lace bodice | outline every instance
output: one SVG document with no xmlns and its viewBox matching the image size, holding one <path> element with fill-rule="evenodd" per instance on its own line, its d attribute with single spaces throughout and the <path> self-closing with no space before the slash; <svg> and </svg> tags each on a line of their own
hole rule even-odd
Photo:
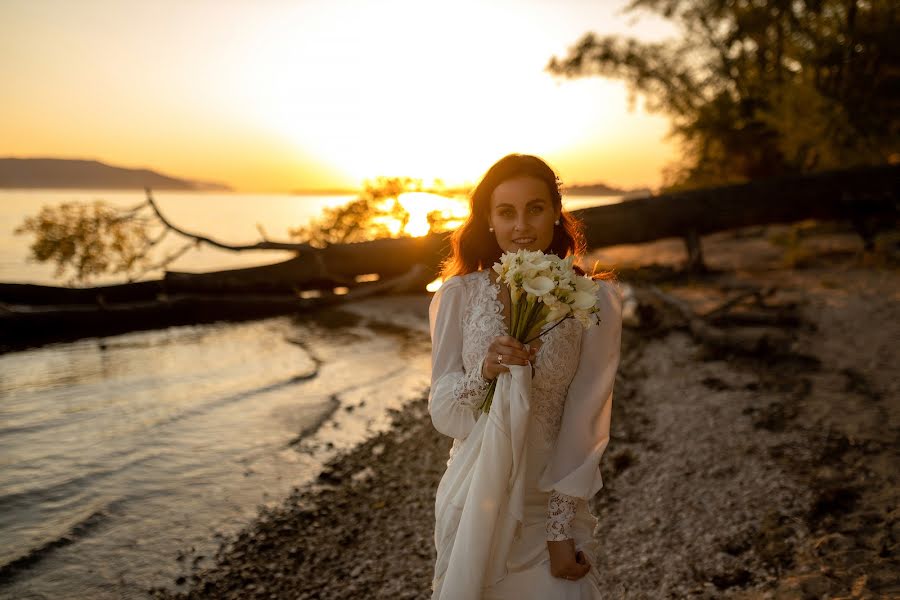
<svg viewBox="0 0 900 600">
<path fill-rule="evenodd" d="M 568 319 L 544 335 L 535 359 L 535 373 L 532 383 L 532 428 L 536 434 L 532 442 L 550 448 L 554 443 L 559 430 L 567 389 L 577 367 L 581 338 L 581 325 L 573 319 Z M 483 392 L 474 404 L 472 396 L 474 390 L 486 389 L 488 382 L 481 377 L 481 363 L 493 338 L 507 333 L 502 304 L 499 298 L 500 285 L 491 281 L 487 269 L 463 276 L 468 298 L 463 315 L 463 350 L 462 357 L 468 381 L 460 387 L 462 401 L 472 406 L 480 404 L 484 397 Z M 550 328 L 552 324 L 548 324 L 543 331 Z"/>
</svg>

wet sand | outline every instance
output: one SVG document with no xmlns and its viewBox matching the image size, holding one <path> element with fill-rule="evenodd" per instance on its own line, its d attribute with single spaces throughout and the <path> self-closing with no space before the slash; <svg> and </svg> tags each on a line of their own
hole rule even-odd
<svg viewBox="0 0 900 600">
<path fill-rule="evenodd" d="M 598 569 L 610 598 L 890 598 L 899 596 L 900 486 L 900 382 L 895 345 L 900 336 L 900 280 L 895 235 L 882 238 L 875 252 L 863 253 L 860 238 L 839 228 L 755 228 L 703 237 L 707 275 L 687 277 L 676 273 L 686 254 L 680 240 L 604 249 L 593 254 L 605 266 L 616 266 L 622 283 L 652 283 L 703 313 L 744 286 L 775 286 L 767 302 L 783 307 L 787 317 L 779 327 L 790 335 L 791 345 L 779 353 L 752 355 L 711 350 L 693 338 L 687 327 L 642 323 L 625 324 L 622 361 L 615 389 L 612 439 L 602 463 L 605 485 L 592 503 L 600 546 Z M 392 414 L 393 427 L 330 462 L 315 484 L 296 489 L 281 505 L 261 510 L 258 519 L 240 534 L 224 539 L 211 567 L 200 568 L 189 552 L 179 552 L 185 575 L 168 590 L 152 590 L 158 598 L 429 598 L 433 559 L 434 496 L 451 442 L 431 427 L 425 397 Z M 402 299 L 406 307 L 427 319 L 427 297 Z"/>
</svg>

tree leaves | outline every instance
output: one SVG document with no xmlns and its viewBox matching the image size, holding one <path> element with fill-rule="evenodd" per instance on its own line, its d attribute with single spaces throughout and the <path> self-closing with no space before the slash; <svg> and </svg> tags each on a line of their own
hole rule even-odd
<svg viewBox="0 0 900 600">
<path fill-rule="evenodd" d="M 23 223 L 13 231 L 17 234 L 34 233 L 35 239 L 30 246 L 31 259 L 41 262 L 56 262 L 55 276 L 60 277 L 68 268 L 74 272 L 68 283 L 83 282 L 105 273 L 130 273 L 146 265 L 146 251 L 159 240 L 151 240 L 148 231 L 149 222 L 136 214 L 138 209 L 126 210 L 115 208 L 100 199 L 90 203 L 68 202 L 55 206 L 44 206 L 36 216 L 27 217 Z"/>
<path fill-rule="evenodd" d="M 683 159 L 667 169 L 666 184 L 670 189 L 740 182 L 762 177 L 900 160 L 900 54 L 894 41 L 900 29 L 900 9 L 889 0 L 633 0 L 625 11 L 651 11 L 677 23 L 684 34 L 679 39 L 651 44 L 617 36 L 600 37 L 588 32 L 560 59 L 553 56 L 546 67 L 549 72 L 566 77 L 603 76 L 626 80 L 632 95 L 644 95 L 648 110 L 665 113 L 672 118 L 672 133 L 683 145 Z"/>
<path fill-rule="evenodd" d="M 420 191 L 422 182 L 408 177 L 378 177 L 375 182 L 367 182 L 364 190 L 360 197 L 344 205 L 324 209 L 321 217 L 314 219 L 307 225 L 290 229 L 289 234 L 292 240 L 306 242 L 315 247 L 324 247 L 331 244 L 350 243 L 389 237 L 405 237 L 409 235 L 405 230 L 410 218 L 409 212 L 403 207 L 399 200 L 400 194 L 410 191 Z"/>
</svg>

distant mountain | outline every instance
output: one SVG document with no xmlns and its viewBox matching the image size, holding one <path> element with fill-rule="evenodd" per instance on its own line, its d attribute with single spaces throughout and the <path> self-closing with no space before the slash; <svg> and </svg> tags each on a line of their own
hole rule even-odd
<svg viewBox="0 0 900 600">
<path fill-rule="evenodd" d="M 564 190 L 565 194 L 570 195 L 613 196 L 638 197 L 652 195 L 650 188 L 638 188 L 630 190 L 617 189 L 602 183 L 566 186 Z"/>
<path fill-rule="evenodd" d="M 95 160 L 82 160 L 39 158 L 0 158 L 0 188 L 53 188 L 76 189 L 141 189 L 145 187 L 160 190 L 232 191 L 229 186 L 217 183 L 194 181 L 169 177 L 147 169 L 130 169 L 111 166 Z"/>
</svg>

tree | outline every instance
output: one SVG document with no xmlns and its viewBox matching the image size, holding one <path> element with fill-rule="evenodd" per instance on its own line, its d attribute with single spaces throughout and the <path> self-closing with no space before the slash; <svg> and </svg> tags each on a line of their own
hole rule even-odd
<svg viewBox="0 0 900 600">
<path fill-rule="evenodd" d="M 642 94 L 649 109 L 672 117 L 672 134 L 684 145 L 683 160 L 666 171 L 666 185 L 672 189 L 748 181 L 757 178 L 899 161 L 900 149 L 900 51 L 895 41 L 900 33 L 900 10 L 894 0 L 632 0 L 625 11 L 651 11 L 675 22 L 685 34 L 680 39 L 654 43 L 588 33 L 563 58 L 551 57 L 546 70 L 565 77 L 604 76 L 626 80 L 633 99 Z"/>
<path fill-rule="evenodd" d="M 363 193 L 358 198 L 341 206 L 323 209 L 323 215 L 307 225 L 288 230 L 291 239 L 318 247 L 324 247 L 331 244 L 349 243 L 389 237 L 400 237 L 407 236 L 406 228 L 410 218 L 410 214 L 399 201 L 399 196 L 403 193 L 411 191 L 422 191 L 422 181 L 406 177 L 379 177 L 373 182 L 365 182 Z"/>
<path fill-rule="evenodd" d="M 149 267 L 149 250 L 161 241 L 167 230 L 154 239 L 149 232 L 150 221 L 139 213 L 144 204 L 131 209 L 120 209 L 100 200 L 89 203 L 66 202 L 56 206 L 44 206 L 37 215 L 26 218 L 22 225 L 13 230 L 15 234 L 33 233 L 35 238 L 30 247 L 30 259 L 40 262 L 56 262 L 55 276 L 60 277 L 68 268 L 75 272 L 68 282 L 70 286 L 77 281 L 85 281 L 104 273 L 129 273 Z"/>
</svg>

